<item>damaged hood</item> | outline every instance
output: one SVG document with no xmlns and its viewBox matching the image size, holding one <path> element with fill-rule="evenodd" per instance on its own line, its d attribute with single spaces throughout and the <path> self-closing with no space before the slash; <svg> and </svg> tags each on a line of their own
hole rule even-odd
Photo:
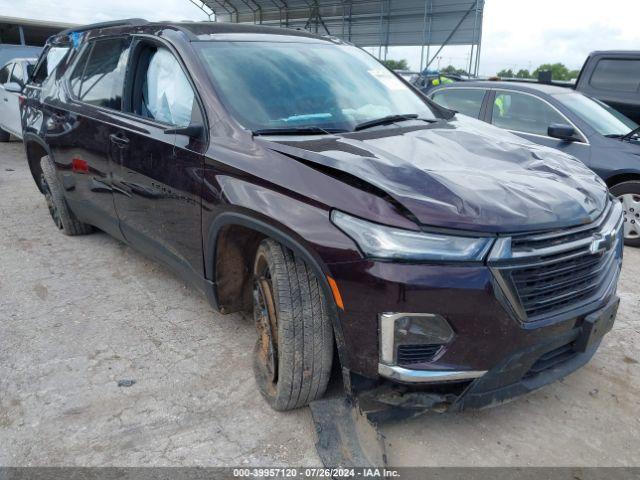
<svg viewBox="0 0 640 480">
<path fill-rule="evenodd" d="M 393 127 L 386 127 L 339 135 L 292 137 L 261 137 L 264 146 L 310 166 L 336 174 L 345 173 L 362 189 L 369 183 L 372 191 L 382 191 L 410 212 L 420 224 L 427 226 L 499 233 L 528 231 L 561 228 L 593 221 L 603 210 L 607 199 L 607 187 L 594 173 L 576 159 L 556 150 L 536 145 L 495 127 L 458 114 L 454 120 L 427 124 L 419 121 L 403 122 Z M 348 206 L 333 206 L 348 212 Z"/>
</svg>

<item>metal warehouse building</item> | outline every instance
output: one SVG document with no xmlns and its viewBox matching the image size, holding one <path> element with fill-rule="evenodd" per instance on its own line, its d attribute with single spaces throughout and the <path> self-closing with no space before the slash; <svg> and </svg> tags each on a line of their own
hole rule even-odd
<svg viewBox="0 0 640 480">
<path fill-rule="evenodd" d="M 0 66 L 13 58 L 20 57 L 37 57 L 47 38 L 52 35 L 72 26 L 72 24 L 32 20 L 28 19 L 0 16 Z"/>
<path fill-rule="evenodd" d="M 276 26 L 307 29 L 322 34 L 329 34 L 363 47 L 379 47 L 378 57 L 384 58 L 389 46 L 417 46 L 422 48 L 423 67 L 428 65 L 437 57 L 440 50 L 446 45 L 470 45 L 469 71 L 473 73 L 478 71 L 481 46 L 484 0 L 190 0 L 216 21 L 261 24 Z"/>
</svg>

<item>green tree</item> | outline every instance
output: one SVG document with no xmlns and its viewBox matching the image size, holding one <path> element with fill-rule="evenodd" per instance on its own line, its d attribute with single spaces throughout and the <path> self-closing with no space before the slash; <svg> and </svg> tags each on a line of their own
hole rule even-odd
<svg viewBox="0 0 640 480">
<path fill-rule="evenodd" d="M 383 60 L 382 63 L 388 68 L 392 70 L 407 70 L 409 69 L 407 60 L 403 59 L 399 60 L 388 59 L 390 60 Z"/>
<path fill-rule="evenodd" d="M 455 75 L 468 76 L 468 72 L 466 70 L 457 68 L 452 65 L 450 65 L 440 70 L 440 73 L 446 75 Z"/>
<path fill-rule="evenodd" d="M 507 78 L 513 78 L 516 76 L 515 75 L 512 69 L 504 69 L 500 71 L 497 74 L 498 77 Z"/>
<path fill-rule="evenodd" d="M 516 78 L 527 79 L 531 78 L 531 73 L 526 69 L 520 69 L 515 75 Z"/>
<path fill-rule="evenodd" d="M 568 81 L 571 77 L 571 73 L 565 65 L 561 63 L 555 63 L 553 64 L 544 64 L 538 67 L 533 73 L 533 77 L 538 78 L 539 72 L 544 71 L 552 71 L 552 80 Z"/>
</svg>

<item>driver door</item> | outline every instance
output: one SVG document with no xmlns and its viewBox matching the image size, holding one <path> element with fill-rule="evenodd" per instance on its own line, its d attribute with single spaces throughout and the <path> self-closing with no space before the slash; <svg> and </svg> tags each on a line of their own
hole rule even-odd
<svg viewBox="0 0 640 480">
<path fill-rule="evenodd" d="M 204 277 L 202 254 L 201 214 L 202 175 L 206 137 L 204 127 L 201 136 L 196 138 L 170 131 L 193 124 L 203 124 L 203 116 L 191 80 L 180 62 L 169 48 L 150 40 L 139 40 L 134 47 L 130 63 L 125 111 L 119 119 L 118 127 L 111 137 L 114 165 L 113 175 L 114 201 L 122 232 L 126 239 L 140 250 L 158 259 L 189 278 Z"/>
</svg>

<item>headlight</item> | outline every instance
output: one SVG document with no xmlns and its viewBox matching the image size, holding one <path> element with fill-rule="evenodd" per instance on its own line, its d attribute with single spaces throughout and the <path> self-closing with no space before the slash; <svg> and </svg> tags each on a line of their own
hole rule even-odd
<svg viewBox="0 0 640 480">
<path fill-rule="evenodd" d="M 332 222 L 341 230 L 354 240 L 364 255 L 371 258 L 410 261 L 482 261 L 490 249 L 494 239 L 490 237 L 479 238 L 445 235 L 405 230 L 373 223 L 334 210 L 331 216 Z"/>
</svg>

